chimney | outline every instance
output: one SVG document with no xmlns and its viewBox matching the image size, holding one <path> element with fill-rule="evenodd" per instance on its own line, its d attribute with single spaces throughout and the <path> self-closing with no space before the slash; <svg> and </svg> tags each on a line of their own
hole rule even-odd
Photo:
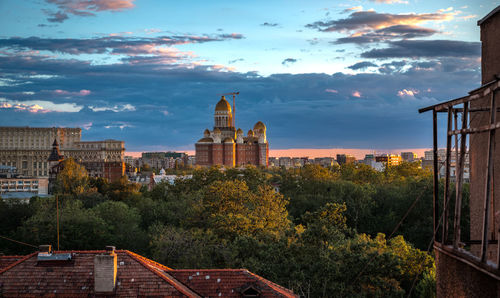
<svg viewBox="0 0 500 298">
<path fill-rule="evenodd" d="M 116 282 L 117 270 L 117 257 L 114 246 L 106 246 L 106 251 L 104 254 L 96 255 L 94 258 L 94 289 L 95 293 L 109 293 L 114 291 Z"/>
</svg>

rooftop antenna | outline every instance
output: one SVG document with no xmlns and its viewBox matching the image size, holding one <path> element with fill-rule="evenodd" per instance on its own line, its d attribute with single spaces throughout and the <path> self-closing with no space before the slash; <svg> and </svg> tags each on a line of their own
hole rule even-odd
<svg viewBox="0 0 500 298">
<path fill-rule="evenodd" d="M 232 95 L 233 99 L 233 113 L 232 122 L 232 126 L 235 127 L 235 116 L 236 112 L 235 103 L 235 96 L 240 94 L 238 93 L 240 92 L 229 92 L 231 93 L 218 94 L 222 96 L 227 95 Z"/>
</svg>

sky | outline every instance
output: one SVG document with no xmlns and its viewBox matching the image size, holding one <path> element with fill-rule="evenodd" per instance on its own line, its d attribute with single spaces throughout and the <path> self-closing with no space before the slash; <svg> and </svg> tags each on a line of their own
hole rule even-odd
<svg viewBox="0 0 500 298">
<path fill-rule="evenodd" d="M 220 94 L 238 91 L 236 125 L 247 132 L 258 121 L 265 122 L 271 150 L 304 148 L 311 149 L 345 148 L 381 151 L 397 148 L 429 148 L 432 144 L 431 114 L 418 114 L 419 108 L 463 96 L 480 85 L 480 49 L 478 21 L 500 4 L 500 0 L 361 0 L 311 1 L 293 0 L 215 1 L 89 0 L 0 0 L 0 126 L 65 127 L 82 127 L 82 140 L 118 139 L 125 141 L 125 147 L 131 152 L 175 150 L 191 151 L 205 129 L 213 127 L 213 113 Z"/>
</svg>

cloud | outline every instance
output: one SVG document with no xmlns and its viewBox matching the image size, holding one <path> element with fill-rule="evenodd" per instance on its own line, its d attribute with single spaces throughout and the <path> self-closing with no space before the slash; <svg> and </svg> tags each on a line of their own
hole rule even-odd
<svg viewBox="0 0 500 298">
<path fill-rule="evenodd" d="M 253 72 L 247 73 L 227 72 L 211 68 L 207 65 L 169 65 L 114 63 L 99 65 L 82 60 L 32 54 L 28 56 L 12 55 L 0 55 L 2 79 L 11 80 L 17 84 L 0 90 L 0 96 L 10 101 L 0 100 L 0 104 L 11 108 L 0 108 L 0 125 L 72 126 L 92 122 L 92 128 L 85 132 L 86 139 L 119 139 L 125 141 L 127 150 L 139 151 L 164 145 L 164 140 L 179 150 L 191 150 L 205 128 L 213 126 L 213 109 L 218 99 L 217 94 L 231 90 L 239 91 L 237 125 L 247 131 L 259 119 L 267 125 L 271 149 L 297 147 L 327 147 L 376 148 L 399 147 L 403 144 L 413 147 L 430 146 L 431 118 L 417 113 L 418 108 L 462 96 L 479 85 L 480 79 L 480 61 L 478 57 L 464 58 L 430 58 L 425 61 L 404 60 L 379 63 L 379 72 L 352 74 L 336 73 L 331 75 L 318 73 L 300 74 L 285 73 L 263 76 Z M 83 108 L 78 112 L 56 113 L 30 112 L 26 110 L 14 110 L 12 106 L 17 103 L 37 104 L 45 109 L 49 107 L 39 102 L 27 103 L 26 98 L 58 104 L 71 103 Z M 90 89 L 92 94 L 86 96 L 75 96 L 63 101 L 64 96 L 55 96 L 54 90 L 77 92 Z M 421 90 L 419 94 L 410 100 L 402 100 L 398 95 L 398 90 Z M 133 106 L 135 110 L 120 112 L 126 104 Z M 89 106 L 108 109 L 95 113 Z M 353 97 L 354 91 L 358 91 L 361 98 Z M 425 90 L 432 89 L 433 98 Z M 35 92 L 29 96 L 21 92 Z M 161 111 L 168 111 L 168 117 Z M 325 91 L 334 90 L 339 93 Z"/>
<path fill-rule="evenodd" d="M 59 10 L 60 11 L 54 12 L 46 10 L 43 11 L 50 17 L 46 20 L 50 22 L 57 22 L 61 23 L 68 19 L 68 14 L 86 17 L 87 16 L 95 16 L 95 12 L 110 11 L 115 12 L 129 9 L 134 7 L 133 0 L 46 0 L 47 3 L 56 5 Z"/>
<path fill-rule="evenodd" d="M 367 58 L 383 59 L 396 58 L 424 58 L 447 57 L 480 57 L 480 42 L 471 42 L 448 40 L 403 40 L 401 41 L 397 41 L 389 42 L 389 48 L 373 49 L 362 53 L 360 57 Z"/>
<path fill-rule="evenodd" d="M 356 70 L 365 69 L 369 67 L 377 67 L 379 66 L 371 62 L 365 61 L 364 62 L 360 62 L 355 64 L 348 67 L 349 69 Z"/>
<path fill-rule="evenodd" d="M 338 92 L 338 90 L 332 89 L 327 88 L 326 90 L 325 88 L 325 92 L 330 93 L 337 94 Z"/>
<path fill-rule="evenodd" d="M 357 6 L 353 7 L 347 8 L 342 11 L 342 13 L 348 13 L 354 11 L 362 11 L 363 9 L 363 7 L 361 6 Z"/>
<path fill-rule="evenodd" d="M 44 12 L 49 16 L 47 19 L 48 22 L 57 23 L 61 23 L 68 19 L 69 18 L 67 14 L 60 11 L 56 12 L 53 12 L 45 10 Z M 40 24 L 39 27 L 42 27 L 42 24 Z"/>
<path fill-rule="evenodd" d="M 237 59 L 228 61 L 228 64 L 233 64 L 237 62 L 241 62 L 246 60 L 242 58 Z"/>
<path fill-rule="evenodd" d="M 163 49 L 162 46 L 169 46 L 192 43 L 202 43 L 244 38 L 243 34 L 235 33 L 229 34 L 205 35 L 200 36 L 190 35 L 181 35 L 150 37 L 112 36 L 84 39 L 79 39 L 67 38 L 63 39 L 31 37 L 25 38 L 17 37 L 13 37 L 5 39 L 0 39 L 0 47 L 17 51 L 31 50 L 38 51 L 48 51 L 58 53 L 77 55 L 84 54 L 102 54 L 106 53 L 115 54 L 128 54 L 132 55 L 147 54 L 158 54 L 163 51 L 169 53 L 176 51 L 171 49 Z"/>
<path fill-rule="evenodd" d="M 387 27 L 373 31 L 369 31 L 365 33 L 356 33 L 351 35 L 347 37 L 340 38 L 331 43 L 338 44 L 344 44 L 348 43 L 363 44 L 370 43 L 383 42 L 396 39 L 407 39 L 427 37 L 439 32 L 433 29 L 410 25 L 393 25 L 395 26 Z"/>
<path fill-rule="evenodd" d="M 117 124 L 112 124 L 104 126 L 105 129 L 118 128 L 121 130 L 123 130 L 125 128 L 133 128 L 134 126 L 130 124 L 126 123 L 115 123 Z"/>
<path fill-rule="evenodd" d="M 78 92 L 73 92 L 59 89 L 55 89 L 57 90 L 52 91 L 53 94 L 63 96 L 86 96 L 91 94 L 91 91 L 89 90 L 83 89 Z"/>
<path fill-rule="evenodd" d="M 456 13 L 451 11 L 439 11 L 435 13 L 423 13 L 419 14 L 415 13 L 400 14 L 378 13 L 372 10 L 366 11 L 356 11 L 350 14 L 349 17 L 342 19 L 326 21 L 320 21 L 305 25 L 306 27 L 318 30 L 324 32 L 349 32 L 363 30 L 377 30 L 398 25 L 407 25 L 416 26 L 416 25 L 432 21 L 448 21 L 453 19 Z"/>
<path fill-rule="evenodd" d="M 351 96 L 352 95 L 354 97 L 361 98 L 362 96 L 361 92 L 356 90 L 357 91 L 352 92 Z"/>
<path fill-rule="evenodd" d="M 415 95 L 419 93 L 419 90 L 413 89 L 404 89 L 397 92 L 397 95 L 402 98 L 406 98 L 410 97 L 411 98 L 415 97 Z"/>
<path fill-rule="evenodd" d="M 297 62 L 298 60 L 294 58 L 287 58 L 283 60 L 281 64 L 286 66 Z"/>
<path fill-rule="evenodd" d="M 134 106 L 130 104 L 126 104 L 124 105 L 116 105 L 112 107 L 101 107 L 89 106 L 90 109 L 95 112 L 111 111 L 114 112 L 123 112 L 128 111 L 126 112 L 134 111 L 136 110 L 135 106 Z"/>
<path fill-rule="evenodd" d="M 83 107 L 78 105 L 74 103 L 55 103 L 50 101 L 36 100 L 25 101 L 9 100 L 4 98 L 0 98 L 0 109 L 8 109 L 22 111 L 27 111 L 32 113 L 36 113 L 41 112 L 41 113 L 56 112 L 68 112 L 72 113 L 79 112 Z"/>
<path fill-rule="evenodd" d="M 260 25 L 260 26 L 269 27 L 276 27 L 280 25 L 277 23 L 273 23 L 265 22 L 261 24 Z"/>
<path fill-rule="evenodd" d="M 92 122 L 87 122 L 89 123 L 85 123 L 81 125 L 82 128 L 86 130 L 90 130 L 93 124 Z"/>
</svg>

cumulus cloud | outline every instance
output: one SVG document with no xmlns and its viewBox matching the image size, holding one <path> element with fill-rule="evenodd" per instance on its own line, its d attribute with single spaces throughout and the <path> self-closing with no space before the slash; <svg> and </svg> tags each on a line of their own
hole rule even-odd
<svg viewBox="0 0 500 298">
<path fill-rule="evenodd" d="M 223 72 L 204 65 L 167 67 L 150 64 L 113 63 L 98 65 L 81 60 L 57 58 L 32 54 L 31 56 L 0 55 L 2 78 L 19 84 L 0 89 L 0 96 L 10 100 L 0 100 L 0 105 L 11 108 L 0 108 L 0 125 L 72 126 L 92 122 L 92 127 L 84 133 L 88 139 L 124 139 L 127 150 L 139 151 L 151 146 L 163 145 L 166 138 L 173 147 L 193 149 L 193 143 L 200 138 L 204 129 L 213 125 L 213 109 L 222 90 L 236 90 L 240 92 L 238 99 L 238 126 L 246 130 L 252 127 L 256 120 L 261 120 L 268 126 L 268 137 L 273 148 L 302 147 L 395 147 L 403 143 L 416 147 L 428 146 L 431 121 L 424 115 L 418 115 L 417 109 L 437 102 L 459 97 L 478 86 L 480 75 L 478 58 L 442 58 L 425 61 L 402 60 L 379 64 L 379 73 L 347 74 L 277 74 L 266 76 L 253 73 Z M 84 107 L 77 113 L 49 113 L 22 111 L 15 113 L 12 107 L 15 103 L 36 104 L 48 110 L 44 103 L 27 103 L 26 97 L 61 104 L 62 97 L 55 97 L 53 90 L 76 92 L 89 89 L 93 92 L 87 96 L 74 96 L 64 102 Z M 419 90 L 419 94 L 410 100 L 401 100 L 397 92 Z M 122 110 L 127 103 L 136 109 L 120 113 L 112 110 Z M 95 113 L 89 106 L 108 109 Z M 427 89 L 432 89 L 434 99 L 429 97 Z M 352 96 L 355 91 L 359 92 L 360 98 Z M 35 92 L 32 96 L 21 92 Z M 161 111 L 168 111 L 168 117 Z"/>
<path fill-rule="evenodd" d="M 22 111 L 27 111 L 32 113 L 36 113 L 41 112 L 41 113 L 56 112 L 71 112 L 69 113 L 79 112 L 83 107 L 78 105 L 74 103 L 56 103 L 49 101 L 38 100 L 22 101 L 3 99 L 0 98 L 0 109 L 8 109 Z"/>
<path fill-rule="evenodd" d="M 297 59 L 293 58 L 287 58 L 283 60 L 281 64 L 286 66 L 297 62 Z"/>
<path fill-rule="evenodd" d="M 56 5 L 59 10 L 55 12 L 48 10 L 43 10 L 50 17 L 46 20 L 50 22 L 57 22 L 61 23 L 68 19 L 68 14 L 80 16 L 95 16 L 95 12 L 108 11 L 116 12 L 135 7 L 133 3 L 136 0 L 46 0 L 47 3 Z"/>
<path fill-rule="evenodd" d="M 347 68 L 354 70 L 358 70 L 365 69 L 371 67 L 377 67 L 379 66 L 371 62 L 367 61 L 363 61 L 350 66 Z"/>
<path fill-rule="evenodd" d="M 404 89 L 397 92 L 397 95 L 402 98 L 406 98 L 410 97 L 411 98 L 415 97 L 415 95 L 419 93 L 419 90 L 413 89 Z"/>
<path fill-rule="evenodd" d="M 448 40 L 403 40 L 401 41 L 397 41 L 389 42 L 389 48 L 373 49 L 362 53 L 360 57 L 367 58 L 383 59 L 396 58 L 423 58 L 446 57 L 480 57 L 480 42 L 471 42 Z"/>
</svg>

